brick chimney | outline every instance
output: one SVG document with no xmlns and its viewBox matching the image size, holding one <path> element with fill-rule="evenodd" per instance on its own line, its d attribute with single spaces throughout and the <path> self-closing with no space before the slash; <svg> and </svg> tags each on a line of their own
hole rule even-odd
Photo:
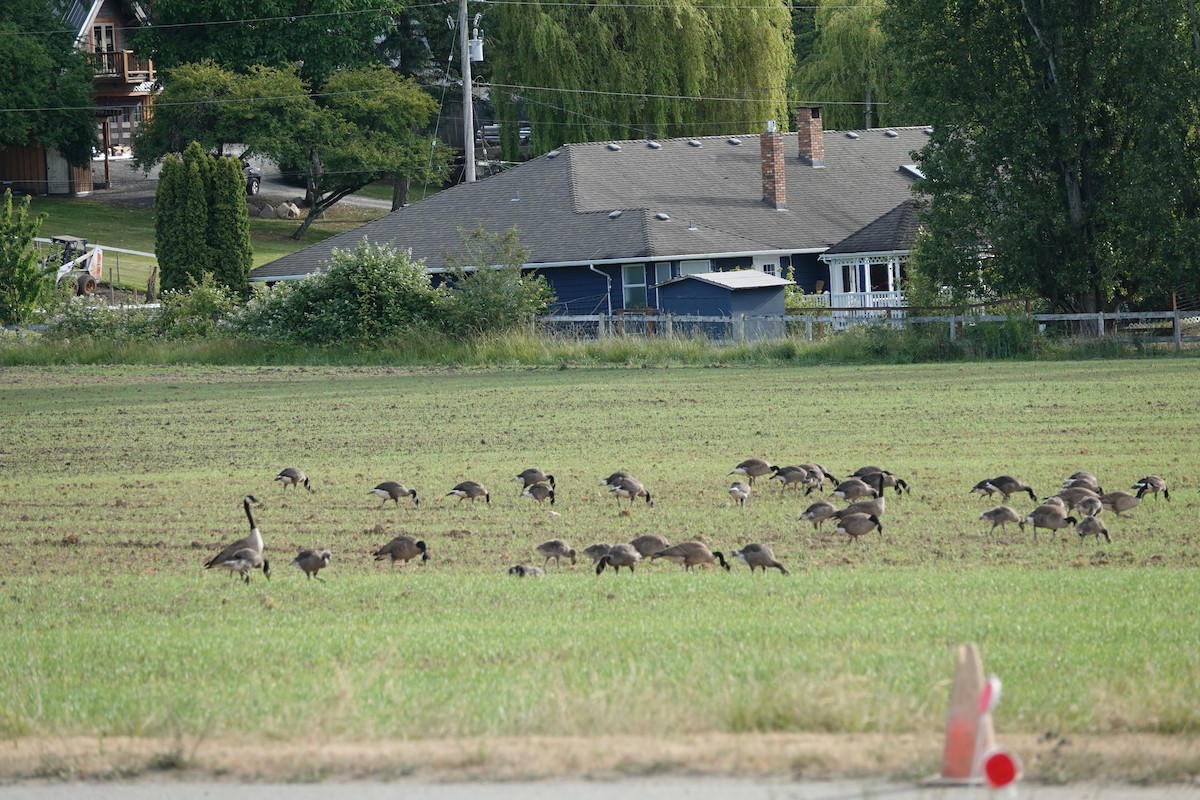
<svg viewBox="0 0 1200 800">
<path fill-rule="evenodd" d="M 785 178 L 785 164 L 782 135 L 774 120 L 766 122 L 766 131 L 760 135 L 761 165 L 763 193 L 763 201 L 775 209 L 787 209 Z"/>
<path fill-rule="evenodd" d="M 824 167 L 824 159 L 823 125 L 819 107 L 800 107 L 797 112 L 797 134 L 800 160 L 814 167 Z"/>
</svg>

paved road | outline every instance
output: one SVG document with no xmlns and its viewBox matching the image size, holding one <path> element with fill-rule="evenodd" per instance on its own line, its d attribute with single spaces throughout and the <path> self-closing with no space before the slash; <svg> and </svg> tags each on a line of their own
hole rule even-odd
<svg viewBox="0 0 1200 800">
<path fill-rule="evenodd" d="M 0 800 L 216 800 L 396 800 L 564 800 L 609 800 L 631 798 L 642 800 L 988 800 L 1005 796 L 980 788 L 935 788 L 906 785 L 832 781 L 806 783 L 745 779 L 707 778 L 662 778 L 606 781 L 566 781 L 479 783 L 368 782 L 297 784 L 182 783 L 164 782 L 23 785 L 0 787 Z M 1141 787 L 1120 785 L 1025 786 L 1020 786 L 1013 796 L 1022 800 L 1195 800 L 1200 797 L 1200 786 Z"/>
</svg>

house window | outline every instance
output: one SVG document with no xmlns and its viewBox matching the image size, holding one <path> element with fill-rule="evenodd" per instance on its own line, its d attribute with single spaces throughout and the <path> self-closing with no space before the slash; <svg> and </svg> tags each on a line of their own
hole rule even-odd
<svg viewBox="0 0 1200 800">
<path fill-rule="evenodd" d="M 711 261 L 706 259 L 704 260 L 688 260 L 680 261 L 680 276 L 710 272 L 711 270 Z"/>
<path fill-rule="evenodd" d="M 762 270 L 765 274 L 775 276 L 778 271 L 776 263 L 766 263 L 762 265 Z"/>
<path fill-rule="evenodd" d="M 627 309 L 647 308 L 647 300 L 646 271 L 644 264 L 636 264 L 632 265 L 623 265 L 622 270 L 623 294 L 623 307 Z"/>
<path fill-rule="evenodd" d="M 96 55 L 96 71 L 100 74 L 115 74 L 117 70 L 115 27 L 114 23 L 98 23 L 93 26 L 92 34 L 93 44 Z"/>
</svg>

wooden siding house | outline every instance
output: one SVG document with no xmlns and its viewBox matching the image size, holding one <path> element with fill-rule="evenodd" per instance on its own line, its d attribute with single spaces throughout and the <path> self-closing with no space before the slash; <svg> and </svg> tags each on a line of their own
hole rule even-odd
<svg viewBox="0 0 1200 800">
<path fill-rule="evenodd" d="M 87 55 L 94 69 L 94 98 L 98 140 L 102 148 L 98 158 L 106 158 L 128 150 L 137 127 L 148 114 L 156 77 L 152 62 L 136 59 L 129 46 L 130 36 L 142 13 L 139 5 L 121 0 L 71 0 L 63 17 L 64 23 L 77 32 L 75 45 Z M 85 196 L 94 189 L 92 164 L 72 166 L 55 150 L 36 145 L 0 149 L 0 185 L 28 194 Z"/>
<path fill-rule="evenodd" d="M 410 250 L 434 274 L 444 271 L 443 254 L 460 250 L 460 231 L 478 227 L 495 233 L 515 227 L 530 255 L 524 269 L 546 277 L 558 300 L 551 312 L 569 315 L 612 313 L 662 306 L 662 288 L 677 277 L 742 269 L 793 281 L 807 293 L 828 293 L 832 284 L 829 264 L 819 259 L 828 249 L 892 211 L 910 197 L 919 173 L 912 168 L 913 154 L 927 142 L 931 128 L 879 129 L 840 133 L 823 131 L 819 108 L 800 108 L 794 134 L 777 131 L 771 122 L 761 134 L 569 144 L 485 180 L 457 185 L 349 232 L 331 238 L 254 269 L 250 280 L 268 284 L 301 278 L 325 268 L 333 248 L 352 249 L 361 239 Z"/>
</svg>

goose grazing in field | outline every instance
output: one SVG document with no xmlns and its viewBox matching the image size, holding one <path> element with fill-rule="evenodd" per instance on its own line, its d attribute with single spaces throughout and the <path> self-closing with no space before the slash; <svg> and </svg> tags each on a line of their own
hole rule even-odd
<svg viewBox="0 0 1200 800">
<path fill-rule="evenodd" d="M 523 578 L 528 577 L 537 578 L 541 578 L 545 577 L 545 571 L 541 568 L 534 566 L 520 564 L 512 566 L 508 570 L 508 574 L 512 576 Z"/>
<path fill-rule="evenodd" d="M 1100 499 L 1103 507 L 1113 510 L 1116 515 L 1121 516 L 1122 512 L 1129 511 L 1138 506 L 1141 502 L 1141 497 L 1122 491 L 1115 491 L 1101 495 Z"/>
<path fill-rule="evenodd" d="M 573 566 L 576 562 L 576 551 L 560 539 L 553 539 L 536 546 L 535 551 L 537 554 L 545 558 L 544 567 L 548 566 L 548 562 L 552 557 L 556 562 L 556 566 L 559 566 L 562 558 L 569 558 Z"/>
<path fill-rule="evenodd" d="M 729 474 L 731 475 L 735 474 L 747 476 L 750 484 L 753 485 L 755 478 L 767 475 L 771 475 L 779 471 L 779 467 L 770 464 L 765 460 L 757 458 L 750 458 L 739 463 Z"/>
<path fill-rule="evenodd" d="M 609 485 L 609 491 L 615 495 L 619 507 L 620 499 L 625 498 L 630 499 L 631 506 L 640 495 L 645 498 L 646 505 L 652 507 L 653 503 L 651 495 L 641 482 L 631 477 L 620 478 L 616 483 Z"/>
<path fill-rule="evenodd" d="M 728 489 L 728 494 L 736 501 L 739 506 L 743 506 L 750 495 L 750 487 L 745 482 L 739 481 L 734 481 Z"/>
<path fill-rule="evenodd" d="M 536 483 L 527 487 L 522 494 L 522 496 L 534 499 L 540 503 L 548 499 L 552 507 L 555 502 L 555 490 L 543 483 Z"/>
<path fill-rule="evenodd" d="M 1087 489 L 1099 495 L 1104 493 L 1103 488 L 1094 480 L 1087 478 L 1077 478 L 1064 481 L 1063 489 L 1067 490 L 1080 488 Z"/>
<path fill-rule="evenodd" d="M 246 495 L 243 500 L 243 506 L 251 529 L 249 535 L 228 545 L 212 558 L 204 564 L 205 569 L 222 566 L 225 562 L 233 559 L 242 551 L 247 549 L 261 555 L 264 549 L 264 542 L 260 531 L 254 520 L 251 510 L 251 504 L 260 504 L 253 495 Z M 245 572 L 242 577 L 246 577 Z M 254 566 L 250 568 L 258 568 Z"/>
<path fill-rule="evenodd" d="M 606 567 L 611 566 L 614 572 L 619 573 L 621 567 L 627 567 L 631 573 L 635 572 L 635 567 L 643 556 L 631 544 L 623 543 L 614 546 L 596 562 L 596 574 L 601 575 Z"/>
<path fill-rule="evenodd" d="M 388 500 L 393 500 L 398 508 L 399 499 L 403 497 L 411 497 L 414 506 L 419 506 L 419 501 L 416 490 L 407 487 L 401 483 L 393 481 L 386 481 L 379 484 L 369 492 L 381 498 L 381 508 L 385 505 Z"/>
<path fill-rule="evenodd" d="M 624 479 L 633 477 L 628 472 L 622 471 L 615 471 L 600 482 L 600 485 L 611 488 Z"/>
<path fill-rule="evenodd" d="M 666 538 L 657 534 L 646 534 L 633 539 L 628 543 L 644 558 L 649 558 L 656 553 L 667 549 L 670 545 Z"/>
<path fill-rule="evenodd" d="M 815 488 L 821 488 L 827 480 L 831 485 L 836 486 L 840 481 L 832 474 L 820 464 L 810 462 L 797 465 L 808 471 L 812 479 L 817 482 Z"/>
<path fill-rule="evenodd" d="M 1170 499 L 1169 491 L 1164 479 L 1156 475 L 1150 475 L 1142 478 L 1135 483 L 1131 488 L 1137 490 L 1136 497 L 1141 498 L 1148 494 L 1154 495 L 1157 498 L 1159 494 L 1169 501 Z"/>
<path fill-rule="evenodd" d="M 331 551 L 324 549 L 302 549 L 290 564 L 302 570 L 310 580 L 315 577 L 320 581 L 325 582 L 318 574 L 320 570 L 328 566 L 332 558 Z"/>
<path fill-rule="evenodd" d="M 429 561 L 429 554 L 425 542 L 406 535 L 399 535 L 372 553 L 376 561 L 390 558 L 391 566 L 400 561 L 405 564 L 419 555 L 423 563 Z"/>
<path fill-rule="evenodd" d="M 593 560 L 593 564 L 597 563 L 601 558 L 609 553 L 613 546 L 606 543 L 596 543 L 584 549 L 582 553 Z"/>
<path fill-rule="evenodd" d="M 1056 496 L 1062 500 L 1069 509 L 1074 509 L 1085 499 L 1090 498 L 1099 499 L 1100 495 L 1094 491 L 1085 487 L 1079 486 L 1071 488 L 1065 488 L 1059 491 Z"/>
<path fill-rule="evenodd" d="M 1083 497 L 1074 507 L 1083 516 L 1097 516 L 1102 512 L 1103 506 L 1101 499 L 1094 496 Z"/>
<path fill-rule="evenodd" d="M 882 524 L 877 516 L 860 513 L 855 513 L 842 518 L 838 523 L 835 533 L 843 533 L 849 536 L 851 541 L 856 541 L 862 536 L 876 529 L 882 537 L 883 531 Z"/>
<path fill-rule="evenodd" d="M 1111 539 L 1104 523 L 1096 516 L 1090 515 L 1084 517 L 1076 524 L 1075 529 L 1081 540 L 1086 539 L 1087 536 L 1092 535 L 1096 536 L 1097 543 L 1102 535 L 1106 542 L 1111 543 Z"/>
<path fill-rule="evenodd" d="M 262 569 L 265 578 L 270 579 L 270 569 L 269 562 L 263 557 L 261 553 L 247 547 L 234 552 L 230 557 L 221 562 L 217 566 L 238 574 L 246 584 L 250 583 L 250 573 L 255 569 Z"/>
<path fill-rule="evenodd" d="M 1008 501 L 1011 494 L 1019 492 L 1027 492 L 1031 500 L 1037 501 L 1037 497 L 1034 491 L 1030 486 L 1015 478 L 1007 475 L 1002 475 L 992 479 L 981 481 L 975 485 L 971 491 L 988 497 L 997 492 L 1004 496 L 1004 500 Z"/>
<path fill-rule="evenodd" d="M 825 520 L 834 517 L 838 510 L 835 506 L 825 501 L 819 501 L 810 505 L 797 519 L 812 522 L 814 529 L 819 529 Z"/>
<path fill-rule="evenodd" d="M 1073 481 L 1082 481 L 1089 482 L 1094 485 L 1099 485 L 1097 477 L 1093 473 L 1086 471 L 1078 471 L 1068 476 L 1064 481 L 1064 488 Z"/>
<path fill-rule="evenodd" d="M 1056 495 L 1043 499 L 1042 505 L 1054 505 L 1063 509 L 1064 513 L 1069 510 L 1068 503 L 1061 496 Z M 1098 501 L 1098 497 L 1094 499 Z"/>
<path fill-rule="evenodd" d="M 831 496 L 847 500 L 855 500 L 859 498 L 866 497 L 870 498 L 878 496 L 881 492 L 875 488 L 869 485 L 861 479 L 857 478 L 850 478 L 839 483 L 831 494 Z"/>
<path fill-rule="evenodd" d="M 1020 523 L 1019 527 L 1023 530 L 1026 523 L 1031 524 L 1033 528 L 1035 543 L 1038 539 L 1038 529 L 1043 528 L 1055 532 L 1056 538 L 1058 530 L 1075 525 L 1078 521 L 1075 517 L 1066 515 L 1065 511 L 1058 505 L 1044 504 L 1037 507 Z"/>
<path fill-rule="evenodd" d="M 490 495 L 484 486 L 478 482 L 469 480 L 461 482 L 448 492 L 446 496 L 457 496 L 460 501 L 460 505 L 463 499 L 470 499 L 473 504 L 478 497 L 484 497 L 486 503 L 490 505 Z"/>
<path fill-rule="evenodd" d="M 866 467 L 862 469 L 873 470 L 860 474 L 850 476 L 856 477 L 876 489 L 877 493 L 882 495 L 884 488 L 893 487 L 897 495 L 904 493 L 911 493 L 907 483 L 888 470 L 884 470 L 873 467 Z"/>
<path fill-rule="evenodd" d="M 869 515 L 882 516 L 886 508 L 886 501 L 885 496 L 881 495 L 875 498 L 856 501 L 845 508 L 834 512 L 832 517 L 836 519 L 843 519 L 850 514 L 861 513 Z"/>
<path fill-rule="evenodd" d="M 823 479 L 821 475 L 811 473 L 803 467 L 796 465 L 781 467 L 771 478 L 771 480 L 780 480 L 783 489 L 792 486 L 806 486 L 806 494 L 819 486 Z"/>
<path fill-rule="evenodd" d="M 778 561 L 776 560 L 770 547 L 763 544 L 753 543 L 745 546 L 739 550 L 733 552 L 732 556 L 749 566 L 752 574 L 756 568 L 760 568 L 764 574 L 768 567 L 777 569 L 784 575 L 788 575 L 789 571 Z"/>
<path fill-rule="evenodd" d="M 983 512 L 979 519 L 989 521 L 992 523 L 988 533 L 990 537 L 994 532 L 995 528 L 999 526 L 1003 531 L 1007 523 L 1012 522 L 1020 524 L 1022 519 L 1010 506 L 1002 505 Z"/>
<path fill-rule="evenodd" d="M 285 490 L 290 485 L 294 487 L 302 485 L 310 492 L 314 492 L 310 480 L 303 471 L 295 467 L 286 467 L 276 476 L 274 480 L 280 482 Z"/>
<path fill-rule="evenodd" d="M 515 476 L 512 480 L 523 483 L 523 488 L 528 488 L 541 483 L 548 483 L 552 489 L 556 485 L 554 476 L 536 468 L 528 468 Z"/>
<path fill-rule="evenodd" d="M 731 568 L 720 551 L 710 551 L 708 547 L 702 543 L 695 541 L 689 541 L 669 547 L 652 555 L 651 560 L 662 558 L 684 566 L 686 571 L 691 571 L 693 566 L 710 564 L 715 560 L 728 572 Z"/>
</svg>

